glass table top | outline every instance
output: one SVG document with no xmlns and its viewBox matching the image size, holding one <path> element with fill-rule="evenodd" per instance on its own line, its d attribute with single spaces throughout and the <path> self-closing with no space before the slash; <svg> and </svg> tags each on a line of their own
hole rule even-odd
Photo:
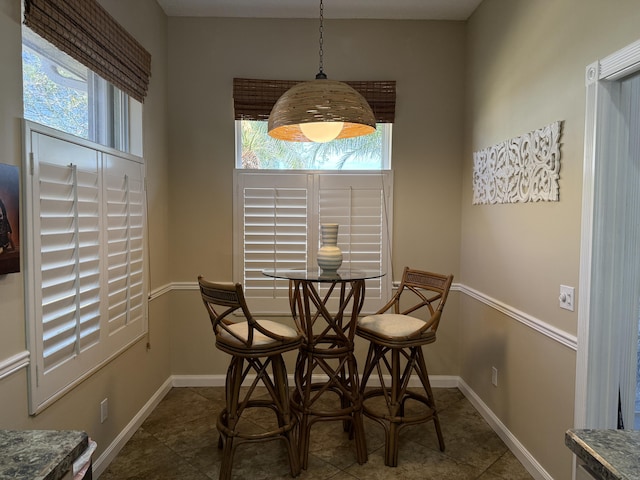
<svg viewBox="0 0 640 480">
<path fill-rule="evenodd" d="M 336 272 L 328 273 L 324 272 L 319 268 L 312 268 L 310 269 L 266 269 L 262 272 L 265 276 L 282 279 L 295 280 L 302 280 L 318 282 L 333 282 L 346 281 L 363 280 L 379 278 L 386 274 L 379 270 L 370 270 L 352 269 L 348 268 L 340 269 Z"/>
</svg>

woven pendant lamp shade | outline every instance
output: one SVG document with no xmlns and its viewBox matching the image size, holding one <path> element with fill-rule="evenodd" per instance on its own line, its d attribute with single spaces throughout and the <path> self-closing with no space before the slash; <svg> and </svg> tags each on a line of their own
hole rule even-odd
<svg viewBox="0 0 640 480">
<path fill-rule="evenodd" d="M 305 142 L 314 141 L 306 136 L 300 128 L 300 124 L 316 122 L 344 122 L 343 128 L 336 138 L 345 138 L 369 134 L 375 131 L 376 121 L 371 108 L 363 96 L 347 84 L 342 82 L 325 79 L 318 79 L 297 84 L 283 94 L 274 105 L 268 120 L 268 134 L 274 138 L 282 140 Z"/>
<path fill-rule="evenodd" d="M 314 80 L 297 84 L 290 88 L 276 101 L 269 115 L 268 133 L 271 137 L 281 140 L 303 142 L 326 142 L 335 139 L 354 137 L 373 133 L 376 128 L 376 120 L 372 110 L 366 99 L 350 86 L 343 82 L 327 80 L 327 76 L 323 71 L 323 0 L 320 1 L 319 71 Z"/>
</svg>

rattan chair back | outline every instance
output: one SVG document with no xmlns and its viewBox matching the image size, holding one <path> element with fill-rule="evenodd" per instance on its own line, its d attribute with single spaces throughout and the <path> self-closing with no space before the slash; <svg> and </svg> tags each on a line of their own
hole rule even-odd
<svg viewBox="0 0 640 480">
<path fill-rule="evenodd" d="M 417 332 L 417 336 L 427 331 L 435 333 L 438 328 L 442 312 L 446 303 L 454 275 L 444 275 L 405 267 L 401 282 L 396 293 L 386 305 L 376 313 L 380 314 L 392 311 L 397 314 L 408 315 L 424 308 L 428 309 L 430 317 L 425 324 L 426 325 Z"/>
<path fill-rule="evenodd" d="M 261 353 L 280 353 L 290 350 L 292 341 L 299 343 L 302 339 L 289 336 L 283 336 L 265 328 L 253 317 L 246 303 L 242 285 L 237 283 L 212 282 L 199 275 L 198 280 L 203 302 L 208 313 L 216 336 L 216 343 L 219 348 L 233 355 L 242 354 L 242 350 L 247 350 L 246 354 L 255 355 Z M 247 324 L 246 335 L 238 332 L 233 326 L 245 320 Z M 253 342 L 256 336 L 265 337 L 274 340 L 267 343 L 263 341 L 258 345 Z M 234 312 L 238 312 L 238 320 L 229 318 Z"/>
</svg>

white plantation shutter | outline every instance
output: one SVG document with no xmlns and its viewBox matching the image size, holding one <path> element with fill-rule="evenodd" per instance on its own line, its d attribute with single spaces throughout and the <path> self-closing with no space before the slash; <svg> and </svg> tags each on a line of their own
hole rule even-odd
<svg viewBox="0 0 640 480">
<path fill-rule="evenodd" d="M 27 225 L 27 293 L 26 297 L 29 323 L 29 348 L 32 354 L 30 377 L 30 413 L 37 413 L 140 337 L 146 331 L 146 313 L 144 261 L 144 219 L 143 164 L 135 157 L 125 154 L 121 156 L 108 152 L 103 147 L 25 121 L 25 167 L 26 213 L 31 220 Z"/>
<path fill-rule="evenodd" d="M 389 298 L 391 290 L 389 228 L 391 223 L 392 171 L 360 172 L 259 171 L 236 170 L 234 200 L 234 279 L 243 283 L 246 297 L 251 299 L 252 310 L 261 313 L 286 313 L 290 311 L 288 300 L 289 288 L 288 281 L 265 277 L 262 273 L 263 269 L 315 268 L 317 251 L 319 246 L 319 223 L 334 222 L 340 225 L 338 241 L 344 257 L 343 266 L 349 268 L 381 271 L 389 274 L 378 280 L 368 281 L 365 308 L 368 313 L 374 311 Z"/>
<path fill-rule="evenodd" d="M 263 173 L 259 175 L 239 171 L 236 176 L 236 203 L 240 210 L 242 230 L 238 232 L 236 244 L 239 248 L 241 260 L 236 276 L 243 283 L 246 297 L 257 300 L 252 302 L 252 308 L 263 313 L 282 311 L 283 306 L 288 308 L 288 281 L 265 277 L 262 273 L 263 269 L 305 268 L 307 264 L 308 225 L 307 220 L 309 209 L 309 180 L 307 175 L 292 175 L 283 177 L 280 173 Z"/>
<path fill-rule="evenodd" d="M 98 341 L 100 316 L 99 305 L 100 298 L 99 289 L 99 217 L 100 195 L 97 172 L 79 171 L 76 165 L 63 166 L 41 163 L 40 168 L 40 196 L 41 272 L 43 363 L 45 373 L 75 356 Z"/>
<path fill-rule="evenodd" d="M 360 270 L 378 270 L 389 275 L 389 250 L 387 236 L 389 230 L 387 224 L 387 207 L 391 198 L 391 181 L 387 172 L 350 174 L 338 173 L 326 173 L 319 175 L 318 184 L 319 220 L 317 230 L 321 223 L 339 223 L 338 244 L 343 254 L 343 266 Z M 366 293 L 367 305 L 371 311 L 374 304 L 380 306 L 389 298 L 388 291 L 385 287 L 388 278 L 383 278 L 367 280 Z"/>
<path fill-rule="evenodd" d="M 109 333 L 114 334 L 124 327 L 135 322 L 142 322 L 144 315 L 144 248 L 144 195 L 141 165 L 109 156 L 109 165 L 116 168 L 109 169 L 105 174 L 107 217 L 107 227 L 108 289 Z"/>
</svg>

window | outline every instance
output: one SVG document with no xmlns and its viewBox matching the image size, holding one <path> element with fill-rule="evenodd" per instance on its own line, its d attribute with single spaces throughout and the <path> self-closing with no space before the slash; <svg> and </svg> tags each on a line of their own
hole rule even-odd
<svg viewBox="0 0 640 480">
<path fill-rule="evenodd" d="M 140 158 L 115 151 L 27 121 L 25 125 L 25 210 L 29 219 L 26 238 L 28 260 L 26 297 L 29 334 L 29 348 L 32 354 L 30 377 L 30 413 L 37 413 L 146 333 L 145 222 L 144 167 Z"/>
<path fill-rule="evenodd" d="M 236 120 L 236 168 L 249 169 L 272 169 L 285 170 L 292 169 L 337 170 L 385 170 L 390 168 L 391 123 L 379 123 L 375 133 L 359 137 L 335 140 L 326 143 L 290 142 L 274 139 L 267 134 L 267 121 Z"/>
<path fill-rule="evenodd" d="M 29 376 L 30 414 L 36 414 L 142 337 L 147 332 L 146 277 L 146 209 L 143 159 L 124 151 L 141 152 L 142 112 L 141 105 L 148 88 L 152 56 L 94 0 L 24 0 L 23 61 L 25 126 L 23 175 L 26 221 L 26 307 L 28 322 L 28 340 L 31 357 Z"/>
<path fill-rule="evenodd" d="M 391 171 L 333 172 L 305 171 L 267 171 L 235 170 L 234 218 L 238 220 L 234 229 L 234 264 L 236 280 L 243 283 L 246 297 L 251 299 L 256 311 L 275 314 L 289 312 L 287 281 L 264 277 L 262 270 L 268 268 L 315 268 L 316 256 L 320 244 L 319 223 L 339 223 L 338 246 L 343 250 L 343 267 L 390 272 L 390 231 L 393 175 Z M 391 289 L 390 274 L 379 279 L 368 281 L 364 312 L 373 312 L 389 298 Z"/>
<path fill-rule="evenodd" d="M 267 135 L 267 121 L 236 121 L 237 146 L 234 203 L 236 223 L 234 244 L 235 278 L 244 284 L 245 292 L 257 311 L 276 314 L 288 311 L 288 281 L 264 277 L 261 271 L 267 268 L 311 268 L 317 265 L 315 256 L 320 245 L 319 228 L 320 223 L 339 223 L 338 245 L 343 253 L 343 267 L 390 272 L 390 235 L 393 175 L 388 169 L 391 131 L 391 124 L 379 124 L 376 133 L 367 136 L 322 143 L 287 142 L 273 139 Z M 385 276 L 380 279 L 368 281 L 365 311 L 374 311 L 389 298 L 392 278 Z"/>
<path fill-rule="evenodd" d="M 129 142 L 129 97 L 117 88 L 27 28 L 23 26 L 23 82 L 24 118 L 125 152 L 130 151 Z"/>
<path fill-rule="evenodd" d="M 316 256 L 320 243 L 319 232 L 321 223 L 339 223 L 338 245 L 343 253 L 343 266 L 390 273 L 393 182 L 393 175 L 390 169 L 391 134 L 395 113 L 395 81 L 356 81 L 347 83 L 362 94 L 372 108 L 377 122 L 377 131 L 370 135 L 321 143 L 286 142 L 273 139 L 267 135 L 267 122 L 272 106 L 283 93 L 298 82 L 287 80 L 270 80 L 234 78 L 233 91 L 236 126 L 236 169 L 234 173 L 234 279 L 243 283 L 246 295 L 259 312 L 277 314 L 289 312 L 287 281 L 264 277 L 261 271 L 267 268 L 313 268 L 317 266 Z M 390 274 L 368 282 L 363 312 L 374 312 L 390 297 L 392 279 Z"/>
</svg>

